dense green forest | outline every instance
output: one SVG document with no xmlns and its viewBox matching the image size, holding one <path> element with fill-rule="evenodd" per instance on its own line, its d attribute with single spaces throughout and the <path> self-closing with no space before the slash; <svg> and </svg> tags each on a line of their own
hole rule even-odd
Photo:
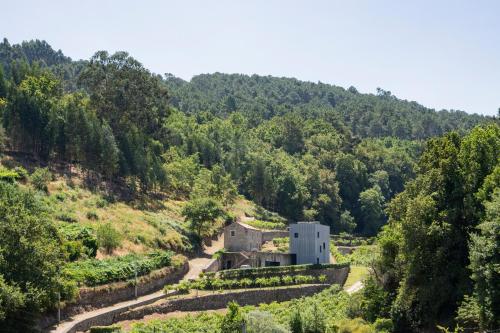
<svg viewBox="0 0 500 333">
<path fill-rule="evenodd" d="M 331 226 L 332 233 L 346 232 L 370 236 L 380 235 L 381 256 L 373 267 L 375 274 L 366 290 L 358 315 L 372 322 L 379 318 L 392 318 L 397 331 L 424 330 L 455 317 L 458 308 L 463 319 L 486 328 L 498 327 L 499 310 L 498 283 L 498 203 L 500 132 L 496 119 L 457 111 L 435 111 L 413 102 L 398 99 L 388 91 L 377 89 L 377 94 L 362 94 L 353 87 L 345 89 L 327 84 L 300 81 L 296 79 L 216 73 L 196 76 L 188 82 L 168 74 L 162 76 L 152 73 L 125 52 L 110 54 L 100 50 L 89 61 L 73 61 L 43 41 L 31 41 L 13 46 L 5 39 L 0 45 L 0 143 L 3 153 L 29 156 L 44 165 L 60 164 L 81 167 L 87 180 L 110 191 L 118 184 L 137 196 L 162 195 L 189 201 L 183 213 L 192 223 L 195 236 L 201 239 L 205 223 L 217 217 L 240 194 L 269 210 L 279 213 L 289 221 L 316 220 Z M 55 250 L 61 241 L 36 193 L 18 187 L 11 170 L 2 170 L 2 178 L 14 184 L 0 183 L 2 225 L 0 229 L 0 318 L 15 320 L 21 311 L 42 311 L 54 305 L 57 290 L 65 290 L 69 298 L 72 289 L 57 277 L 63 254 Z M 16 250 L 16 242 L 27 235 L 22 226 L 35 230 L 21 249 Z M 20 262 L 38 269 L 34 274 L 18 267 Z"/>
</svg>

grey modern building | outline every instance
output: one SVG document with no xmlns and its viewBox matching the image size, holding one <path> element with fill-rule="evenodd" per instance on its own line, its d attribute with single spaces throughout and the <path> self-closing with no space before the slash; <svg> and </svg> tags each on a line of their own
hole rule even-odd
<svg viewBox="0 0 500 333">
<path fill-rule="evenodd" d="M 318 222 L 299 222 L 295 224 L 291 224 L 289 229 L 290 245 L 290 253 L 295 254 L 296 256 L 296 264 L 321 264 L 330 262 L 330 252 L 329 248 L 330 230 L 329 226 L 322 225 Z"/>
</svg>

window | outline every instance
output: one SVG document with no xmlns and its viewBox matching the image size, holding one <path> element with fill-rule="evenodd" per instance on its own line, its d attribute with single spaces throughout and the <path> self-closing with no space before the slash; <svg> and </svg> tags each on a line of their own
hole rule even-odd
<svg viewBox="0 0 500 333">
<path fill-rule="evenodd" d="M 317 232 L 317 238 L 320 238 L 320 234 L 321 233 Z"/>
<path fill-rule="evenodd" d="M 235 235 L 235 230 L 231 230 L 230 233 L 231 237 L 234 237 Z"/>
<path fill-rule="evenodd" d="M 317 258 L 317 264 L 319 264 L 319 258 Z"/>
<path fill-rule="evenodd" d="M 320 244 L 319 249 L 320 254 L 322 252 L 322 248 Z"/>
<path fill-rule="evenodd" d="M 326 246 L 324 241 L 323 244 L 323 249 L 326 249 Z"/>
<path fill-rule="evenodd" d="M 299 236 L 299 234 L 298 233 L 294 233 L 294 238 L 298 238 Z"/>
</svg>

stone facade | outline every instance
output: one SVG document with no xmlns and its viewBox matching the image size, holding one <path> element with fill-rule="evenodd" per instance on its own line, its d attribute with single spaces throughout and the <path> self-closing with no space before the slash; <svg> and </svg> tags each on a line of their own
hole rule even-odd
<svg viewBox="0 0 500 333">
<path fill-rule="evenodd" d="M 224 228 L 224 247 L 227 251 L 234 252 L 239 252 L 243 251 L 248 252 L 257 250 L 261 250 L 260 249 L 263 243 L 262 236 L 262 231 L 249 225 L 245 224 L 241 222 L 235 222 Z"/>
</svg>

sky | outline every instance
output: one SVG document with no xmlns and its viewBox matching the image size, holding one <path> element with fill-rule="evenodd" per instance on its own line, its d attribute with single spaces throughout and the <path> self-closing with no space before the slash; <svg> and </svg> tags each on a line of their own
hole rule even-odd
<svg viewBox="0 0 500 333">
<path fill-rule="evenodd" d="M 42 39 L 74 59 L 89 59 L 97 50 L 126 51 L 154 73 L 171 73 L 188 81 L 193 75 L 216 72 L 255 74 L 291 77 L 314 82 L 320 81 L 344 87 L 355 86 L 360 92 L 375 93 L 377 86 L 390 91 L 399 98 L 416 101 L 430 108 L 462 110 L 471 113 L 495 115 L 500 105 L 500 2 L 493 0 L 426 0 L 412 1 L 390 0 L 299 1 L 291 0 L 231 0 L 193 1 L 65 0 L 37 1 L 18 0 L 3 2 L 0 6 L 0 36 L 8 39 L 11 44 L 31 39 Z"/>
</svg>

